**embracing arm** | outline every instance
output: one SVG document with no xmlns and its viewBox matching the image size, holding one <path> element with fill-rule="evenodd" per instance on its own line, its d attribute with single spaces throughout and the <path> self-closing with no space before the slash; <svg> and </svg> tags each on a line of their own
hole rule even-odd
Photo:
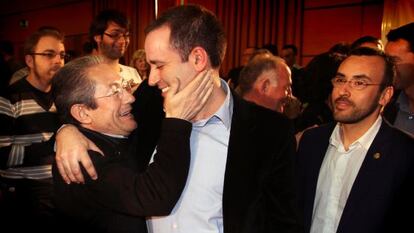
<svg viewBox="0 0 414 233">
<path fill-rule="evenodd" d="M 59 173 L 67 184 L 70 184 L 71 182 L 80 183 L 84 183 L 84 178 L 82 172 L 81 173 L 79 162 L 85 168 L 89 176 L 93 179 L 97 179 L 97 174 L 90 158 L 88 154 L 87 149 L 93 150 L 103 154 L 99 148 L 92 142 L 83 135 L 75 126 L 71 125 L 66 125 L 58 131 L 56 135 L 56 162 Z"/>
<path fill-rule="evenodd" d="M 88 149 L 102 153 L 95 145 L 84 136 L 73 126 L 66 126 L 59 131 L 56 136 L 56 161 L 59 172 L 67 184 L 68 183 L 73 182 L 80 183 L 84 183 L 84 178 L 81 172 L 79 163 L 84 166 L 88 174 L 93 178 L 97 179 L 97 174 L 89 156 L 87 152 Z M 167 117 L 179 118 L 190 121 L 202 108 L 211 94 L 213 87 L 212 83 L 213 79 L 210 71 L 203 71 L 182 90 L 178 92 L 180 84 L 178 78 L 171 86 L 165 98 L 164 107 Z"/>
</svg>

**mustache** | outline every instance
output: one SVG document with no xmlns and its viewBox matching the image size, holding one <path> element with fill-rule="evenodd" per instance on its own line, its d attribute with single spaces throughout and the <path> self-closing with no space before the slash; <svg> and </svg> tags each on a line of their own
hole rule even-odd
<svg viewBox="0 0 414 233">
<path fill-rule="evenodd" d="M 335 102 L 333 103 L 344 102 L 350 105 L 354 105 L 354 103 L 347 98 L 343 96 L 341 96 L 337 98 L 333 101 Z"/>
</svg>

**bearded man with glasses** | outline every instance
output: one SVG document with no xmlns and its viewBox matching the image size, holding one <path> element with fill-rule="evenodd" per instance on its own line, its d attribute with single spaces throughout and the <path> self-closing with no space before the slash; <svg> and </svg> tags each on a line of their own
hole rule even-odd
<svg viewBox="0 0 414 233">
<path fill-rule="evenodd" d="M 0 207 L 1 211 L 0 218 L 3 222 L 1 230 L 7 232 L 12 229 L 16 232 L 36 231 L 49 232 L 55 232 L 56 216 L 53 201 L 53 191 L 51 166 L 54 156 L 52 137 L 60 124 L 56 113 L 56 109 L 51 94 L 51 83 L 55 74 L 64 64 L 66 56 L 63 36 L 58 29 L 50 27 L 42 27 L 32 34 L 24 44 L 25 61 L 29 70 L 29 74 L 9 87 L 8 93 L 2 93 L 0 99 Z"/>
<path fill-rule="evenodd" d="M 305 131 L 299 145 L 297 170 L 299 203 L 302 210 L 305 232 L 318 233 L 322 232 L 327 233 L 372 233 L 413 232 L 412 225 L 414 202 L 413 196 L 414 170 L 414 139 L 396 128 L 391 127 L 387 121 L 383 120 L 381 112 L 391 99 L 394 90 L 392 85 L 395 74 L 395 65 L 390 57 L 386 55 L 381 51 L 362 47 L 355 50 L 340 64 L 336 76 L 332 79 L 333 89 L 331 95 L 333 117 L 338 122 L 325 125 Z"/>
<path fill-rule="evenodd" d="M 135 91 L 137 87 L 141 82 L 141 78 L 135 68 L 123 65 L 119 63 L 120 58 L 123 57 L 128 47 L 130 41 L 129 22 L 125 15 L 117 10 L 109 9 L 100 12 L 96 17 L 90 26 L 89 35 L 90 40 L 97 51 L 97 55 L 101 55 L 105 60 L 105 62 L 111 66 L 113 70 L 121 75 L 126 81 L 130 82 L 133 89 Z"/>
</svg>

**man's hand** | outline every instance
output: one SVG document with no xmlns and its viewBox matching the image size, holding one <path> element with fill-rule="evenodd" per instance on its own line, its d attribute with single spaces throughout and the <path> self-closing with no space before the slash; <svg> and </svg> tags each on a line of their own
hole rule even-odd
<svg viewBox="0 0 414 233">
<path fill-rule="evenodd" d="M 66 183 L 69 184 L 72 182 L 79 183 L 84 183 L 84 178 L 80 169 L 79 162 L 80 162 L 92 179 L 97 179 L 97 175 L 95 169 L 89 156 L 86 150 L 93 150 L 103 154 L 101 150 L 92 142 L 79 132 L 77 128 L 71 125 L 67 125 L 59 130 L 56 136 L 56 161 L 59 172 Z"/>
<path fill-rule="evenodd" d="M 170 88 L 167 93 L 164 100 L 164 110 L 166 114 L 166 117 L 170 117 L 182 119 L 189 121 L 191 121 L 200 111 L 202 109 L 209 98 L 213 90 L 213 81 L 214 79 L 212 75 L 213 72 L 210 70 L 208 71 L 204 71 L 198 74 L 186 87 L 179 91 L 180 83 L 178 77 L 174 82 L 170 83 Z"/>
</svg>

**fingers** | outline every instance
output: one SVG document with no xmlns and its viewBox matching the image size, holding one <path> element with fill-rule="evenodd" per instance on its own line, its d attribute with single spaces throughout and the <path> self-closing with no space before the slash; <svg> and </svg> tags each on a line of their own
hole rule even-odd
<svg viewBox="0 0 414 233">
<path fill-rule="evenodd" d="M 67 173 L 69 171 L 68 175 L 72 182 L 80 183 L 84 183 L 84 179 L 82 173 L 80 169 L 79 162 L 77 159 L 73 159 L 72 157 L 72 159 L 68 161 L 68 167 L 65 166 L 65 169 L 67 169 Z"/>
<path fill-rule="evenodd" d="M 71 182 L 70 178 L 68 176 L 64 165 L 64 161 L 60 158 L 62 157 L 56 157 L 56 162 L 58 170 L 61 176 L 65 182 L 65 183 L 70 184 Z"/>
<path fill-rule="evenodd" d="M 96 180 L 98 177 L 95 169 L 91 160 L 89 156 L 82 156 L 80 161 L 82 165 L 85 169 L 86 171 L 93 180 Z M 83 179 L 82 173 L 80 172 L 79 176 L 76 177 L 78 180 Z M 76 176 L 76 173 L 75 174 Z"/>
</svg>

